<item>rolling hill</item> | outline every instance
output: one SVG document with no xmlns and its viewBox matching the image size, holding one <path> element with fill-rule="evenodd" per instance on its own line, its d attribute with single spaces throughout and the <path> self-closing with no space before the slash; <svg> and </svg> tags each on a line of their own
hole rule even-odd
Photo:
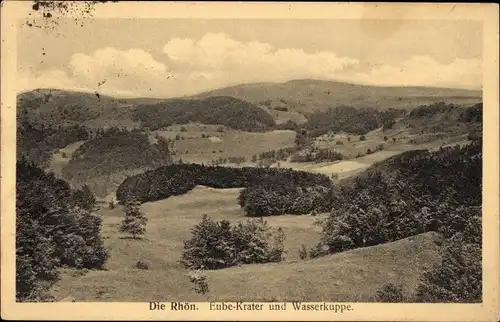
<svg viewBox="0 0 500 322">
<path fill-rule="evenodd" d="M 398 108 L 411 108 L 443 101 L 459 105 L 464 104 L 472 105 L 481 101 L 482 91 L 458 89 L 422 87 L 389 87 L 360 85 L 334 81 L 304 79 L 302 80 L 294 80 L 282 83 L 265 83 L 243 84 L 205 92 L 193 97 L 201 98 L 215 96 L 232 96 L 256 104 L 279 110 L 285 108 L 289 111 L 294 112 L 307 113 L 324 110 L 330 107 L 345 105 L 356 107 L 372 107 L 377 109 Z"/>
<path fill-rule="evenodd" d="M 269 130 L 275 125 L 273 118 L 266 112 L 253 104 L 233 97 L 225 96 L 213 96 L 205 99 L 172 99 L 166 100 L 160 103 L 149 105 L 140 105 L 135 108 L 132 119 L 151 129 L 156 129 L 174 124 L 186 124 L 192 122 L 197 122 L 207 124 L 221 124 L 236 129 L 254 132 Z"/>
<path fill-rule="evenodd" d="M 126 101 L 102 95 L 97 95 L 94 93 L 80 92 L 52 89 L 39 89 L 33 91 L 22 93 L 17 96 L 17 107 L 18 111 L 24 111 L 29 117 L 32 122 L 53 126 L 62 125 L 80 124 L 92 128 L 96 128 L 116 126 L 131 128 L 135 125 L 130 116 L 131 110 L 134 104 Z"/>
</svg>

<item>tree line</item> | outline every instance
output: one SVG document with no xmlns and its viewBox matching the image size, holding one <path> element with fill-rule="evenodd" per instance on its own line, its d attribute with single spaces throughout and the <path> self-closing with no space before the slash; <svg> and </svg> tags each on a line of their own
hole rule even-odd
<svg viewBox="0 0 500 322">
<path fill-rule="evenodd" d="M 109 255 L 104 247 L 100 233 L 101 225 L 101 218 L 93 213 L 95 204 L 95 198 L 87 187 L 80 190 L 72 190 L 67 182 L 56 178 L 53 173 L 48 173 L 23 157 L 17 162 L 16 177 L 16 298 L 20 301 L 34 301 L 47 300 L 45 293 L 49 286 L 58 280 L 58 267 L 65 267 L 97 269 L 103 268 Z"/>
<path fill-rule="evenodd" d="M 272 129 L 275 124 L 274 120 L 269 113 L 251 103 L 231 97 L 219 96 L 202 99 L 172 99 L 159 103 L 151 105 L 140 105 L 135 108 L 132 117 L 133 120 L 141 122 L 142 126 L 147 126 L 149 129 L 154 130 L 174 124 L 186 124 L 192 122 L 197 122 L 205 124 L 221 124 L 235 129 L 252 132 L 258 132 Z"/>
<path fill-rule="evenodd" d="M 122 182 L 116 192 L 117 198 L 121 203 L 129 199 L 135 199 L 141 202 L 153 201 L 167 198 L 171 196 L 183 194 L 191 190 L 197 185 L 203 185 L 215 188 L 237 188 L 255 186 L 301 186 L 305 187 L 326 186 L 331 184 L 330 179 L 324 175 L 286 169 L 246 167 L 239 168 L 193 164 L 172 164 L 129 177 Z"/>
</svg>

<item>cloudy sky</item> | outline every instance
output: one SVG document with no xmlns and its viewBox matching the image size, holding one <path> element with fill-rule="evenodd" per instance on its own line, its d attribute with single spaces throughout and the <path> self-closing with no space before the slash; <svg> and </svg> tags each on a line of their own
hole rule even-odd
<svg viewBox="0 0 500 322">
<path fill-rule="evenodd" d="M 17 82 L 19 91 L 37 88 L 54 88 L 88 90 L 119 96 L 173 97 L 193 94 L 201 91 L 243 83 L 262 82 L 277 82 L 306 78 L 344 81 L 364 84 L 387 85 L 411 85 L 479 89 L 482 85 L 482 29 L 480 23 L 463 20 L 291 20 L 262 20 L 150 19 L 92 19 L 81 24 L 69 19 L 60 21 L 55 31 L 21 25 L 18 30 L 18 71 Z"/>
</svg>

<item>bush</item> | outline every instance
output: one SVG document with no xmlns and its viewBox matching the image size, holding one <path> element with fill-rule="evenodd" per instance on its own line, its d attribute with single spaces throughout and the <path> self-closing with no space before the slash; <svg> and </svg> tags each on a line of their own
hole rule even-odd
<svg viewBox="0 0 500 322">
<path fill-rule="evenodd" d="M 142 270 L 147 270 L 149 269 L 149 265 L 143 261 L 139 260 L 136 264 L 135 267 Z"/>
<path fill-rule="evenodd" d="M 280 229 L 273 233 L 264 220 L 249 220 L 244 223 L 240 222 L 232 227 L 228 220 L 214 221 L 206 215 L 203 215 L 201 222 L 194 227 L 191 239 L 184 242 L 184 251 L 181 258 L 181 264 L 188 269 L 219 269 L 242 264 L 259 263 L 277 262 L 281 261 L 284 250 L 283 246 L 284 234 Z"/>
<path fill-rule="evenodd" d="M 201 294 L 205 294 L 209 292 L 209 288 L 208 284 L 206 280 L 206 275 L 201 275 L 200 272 L 189 273 L 189 278 L 191 283 L 193 283 L 193 288 L 196 293 Z"/>
<path fill-rule="evenodd" d="M 367 138 L 363 135 L 362 134 L 359 138 L 359 141 L 365 141 L 366 139 Z"/>
<path fill-rule="evenodd" d="M 187 132 L 187 130 L 185 126 L 181 126 L 180 131 L 181 132 Z"/>
<path fill-rule="evenodd" d="M 378 292 L 377 290 L 377 295 L 376 297 L 378 302 L 399 303 L 404 302 L 406 297 L 405 296 L 401 287 L 395 285 L 391 283 L 388 283 L 383 286 Z"/>
<path fill-rule="evenodd" d="M 301 249 L 299 249 L 299 257 L 302 261 L 303 260 L 307 259 L 308 255 L 307 249 L 306 248 L 304 244 L 303 243 Z"/>
</svg>

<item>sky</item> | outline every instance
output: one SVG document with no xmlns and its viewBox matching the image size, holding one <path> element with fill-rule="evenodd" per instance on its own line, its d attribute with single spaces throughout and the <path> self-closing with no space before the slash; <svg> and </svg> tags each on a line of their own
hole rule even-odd
<svg viewBox="0 0 500 322">
<path fill-rule="evenodd" d="M 352 83 L 388 86 L 422 86 L 482 89 L 482 25 L 472 20 L 392 20 L 252 19 L 91 19 L 82 23 L 62 18 L 53 32 L 20 24 L 17 35 L 17 89 L 23 91 L 38 88 L 53 88 L 95 91 L 110 95 L 126 97 L 156 97 L 163 98 L 190 95 L 207 90 L 244 83 L 265 82 L 282 82 L 295 79 L 315 79 L 345 81 Z"/>
</svg>

